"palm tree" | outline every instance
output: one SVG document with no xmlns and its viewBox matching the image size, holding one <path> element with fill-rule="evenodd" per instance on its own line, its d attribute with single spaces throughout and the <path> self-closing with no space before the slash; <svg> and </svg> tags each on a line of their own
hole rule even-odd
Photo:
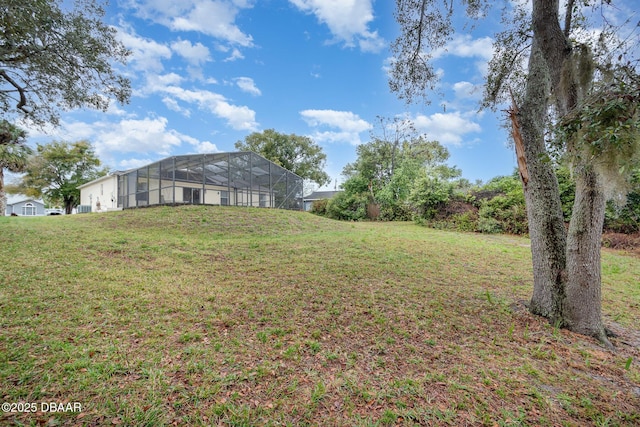
<svg viewBox="0 0 640 427">
<path fill-rule="evenodd" d="M 4 185 L 4 169 L 16 173 L 23 172 L 27 164 L 28 158 L 32 151 L 26 144 L 26 132 L 5 120 L 0 120 L 0 215 L 4 215 L 6 208 L 6 199 Z"/>
</svg>

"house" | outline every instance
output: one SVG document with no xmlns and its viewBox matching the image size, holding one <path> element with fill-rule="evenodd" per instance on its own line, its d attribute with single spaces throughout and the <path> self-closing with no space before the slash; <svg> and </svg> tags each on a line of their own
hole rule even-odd
<svg viewBox="0 0 640 427">
<path fill-rule="evenodd" d="M 310 211 L 312 207 L 314 201 L 321 200 L 329 199 L 333 198 L 337 194 L 342 191 L 316 191 L 303 198 L 304 208 L 305 211 Z"/>
<path fill-rule="evenodd" d="M 7 200 L 5 215 L 10 216 L 10 215 L 27 216 L 45 216 L 45 206 L 43 201 L 30 198 L 24 198 L 24 196 L 20 196 L 18 197 L 12 197 Z"/>
<path fill-rule="evenodd" d="M 80 186 L 80 205 L 77 212 L 95 212 L 157 205 L 194 204 L 265 207 L 298 210 L 302 209 L 302 178 L 253 152 L 231 152 L 225 153 L 200 154 L 173 156 L 139 168 L 110 174 Z"/>
<path fill-rule="evenodd" d="M 118 191 L 118 177 L 127 172 L 117 171 L 110 174 L 79 186 L 80 192 L 80 206 L 77 213 L 92 212 L 99 212 L 118 209 L 117 201 Z"/>
</svg>

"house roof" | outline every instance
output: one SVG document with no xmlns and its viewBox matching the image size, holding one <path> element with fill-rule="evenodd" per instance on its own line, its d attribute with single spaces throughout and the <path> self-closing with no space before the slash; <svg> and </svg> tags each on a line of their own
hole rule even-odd
<svg viewBox="0 0 640 427">
<path fill-rule="evenodd" d="M 32 202 L 44 205 L 44 201 L 37 199 L 35 199 L 21 194 L 18 194 L 14 195 L 7 195 L 7 201 L 6 205 L 9 206 L 21 203 Z"/>
<path fill-rule="evenodd" d="M 81 185 L 76 188 L 80 189 L 83 188 L 109 178 L 117 177 L 129 171 L 116 171 L 109 173 L 110 174 L 95 179 L 91 181 Z"/>
<path fill-rule="evenodd" d="M 332 198 L 337 194 L 341 192 L 342 191 L 316 191 L 302 198 L 304 199 L 302 200 L 309 201 L 326 199 L 330 199 Z"/>
</svg>

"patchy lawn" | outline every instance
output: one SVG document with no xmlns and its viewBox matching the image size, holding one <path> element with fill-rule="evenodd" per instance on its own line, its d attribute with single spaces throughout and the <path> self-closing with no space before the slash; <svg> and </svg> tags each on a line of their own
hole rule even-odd
<svg viewBox="0 0 640 427">
<path fill-rule="evenodd" d="M 528 313 L 522 302 L 530 296 L 532 281 L 528 239 L 435 231 L 406 223 L 339 223 L 304 213 L 262 209 L 188 206 L 179 208 L 161 207 L 104 214 L 35 218 L 0 218 L 0 396 L 18 412 L 0 412 L 0 425 L 59 425 L 390 426 L 394 425 L 579 426 L 630 426 L 640 424 L 640 258 L 605 249 L 603 259 L 603 303 L 607 324 L 621 335 L 612 340 L 618 351 L 609 352 L 590 339 L 554 327 Z"/>
</svg>

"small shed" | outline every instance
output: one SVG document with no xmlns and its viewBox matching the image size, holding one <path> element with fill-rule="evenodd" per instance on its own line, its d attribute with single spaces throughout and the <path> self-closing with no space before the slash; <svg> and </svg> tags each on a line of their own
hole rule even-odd
<svg viewBox="0 0 640 427">
<path fill-rule="evenodd" d="M 304 209 L 306 211 L 310 211 L 314 202 L 320 200 L 330 199 L 342 191 L 316 191 L 308 195 L 303 197 Z"/>
<path fill-rule="evenodd" d="M 5 215 L 9 216 L 14 214 L 20 216 L 45 216 L 45 206 L 43 201 L 30 198 L 26 199 L 12 200 L 11 199 L 7 201 Z"/>
</svg>

